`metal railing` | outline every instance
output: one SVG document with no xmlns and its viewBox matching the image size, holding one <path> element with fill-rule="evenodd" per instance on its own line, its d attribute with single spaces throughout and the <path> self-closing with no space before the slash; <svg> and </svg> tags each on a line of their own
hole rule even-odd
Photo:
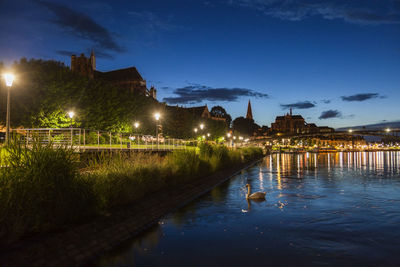
<svg viewBox="0 0 400 267">
<path fill-rule="evenodd" d="M 62 145 L 69 146 L 79 151 L 92 150 L 145 150 L 164 151 L 180 149 L 186 149 L 189 141 L 180 139 L 159 137 L 148 135 L 137 134 L 117 133 L 79 128 L 34 128 L 30 129 L 23 129 L 13 130 L 18 134 L 20 142 L 24 142 L 28 145 L 38 141 L 44 143 L 51 143 L 55 145 Z"/>
</svg>

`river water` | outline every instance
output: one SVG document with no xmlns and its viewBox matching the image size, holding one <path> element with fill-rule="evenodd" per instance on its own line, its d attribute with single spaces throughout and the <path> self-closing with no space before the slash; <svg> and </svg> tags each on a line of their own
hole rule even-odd
<svg viewBox="0 0 400 267">
<path fill-rule="evenodd" d="M 209 193 L 162 219 L 158 224 L 123 246 L 99 259 L 97 264 L 101 266 L 247 266 L 251 265 L 270 266 L 400 266 L 400 152 L 345 152 L 341 153 L 312 154 L 278 154 L 267 156 L 259 163 L 235 176 L 228 181 L 213 189 Z M 267 191 L 266 202 L 245 201 L 246 183 L 251 184 L 253 191 Z"/>
</svg>

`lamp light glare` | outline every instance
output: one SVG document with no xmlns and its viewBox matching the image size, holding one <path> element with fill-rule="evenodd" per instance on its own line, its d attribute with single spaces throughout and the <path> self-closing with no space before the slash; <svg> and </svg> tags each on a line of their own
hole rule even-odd
<svg viewBox="0 0 400 267">
<path fill-rule="evenodd" d="M 14 75 L 10 73 L 6 73 L 4 74 L 3 75 L 4 80 L 5 78 L 5 82 L 7 87 L 11 87 L 13 83 L 14 77 Z"/>
</svg>

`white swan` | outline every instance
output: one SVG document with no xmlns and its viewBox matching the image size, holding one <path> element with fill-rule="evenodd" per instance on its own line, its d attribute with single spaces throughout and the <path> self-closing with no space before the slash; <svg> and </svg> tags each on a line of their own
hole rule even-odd
<svg viewBox="0 0 400 267">
<path fill-rule="evenodd" d="M 246 199 L 265 199 L 266 192 L 256 192 L 252 194 L 250 194 L 251 190 L 251 188 L 250 184 L 246 184 L 246 186 L 248 190 L 247 194 L 246 195 Z"/>
</svg>

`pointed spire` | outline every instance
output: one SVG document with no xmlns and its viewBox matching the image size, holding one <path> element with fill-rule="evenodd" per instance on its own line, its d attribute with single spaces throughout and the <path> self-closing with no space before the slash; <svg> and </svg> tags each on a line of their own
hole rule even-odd
<svg viewBox="0 0 400 267">
<path fill-rule="evenodd" d="M 250 101 L 249 99 L 247 111 L 246 118 L 247 119 L 253 120 L 252 110 Z"/>
</svg>

